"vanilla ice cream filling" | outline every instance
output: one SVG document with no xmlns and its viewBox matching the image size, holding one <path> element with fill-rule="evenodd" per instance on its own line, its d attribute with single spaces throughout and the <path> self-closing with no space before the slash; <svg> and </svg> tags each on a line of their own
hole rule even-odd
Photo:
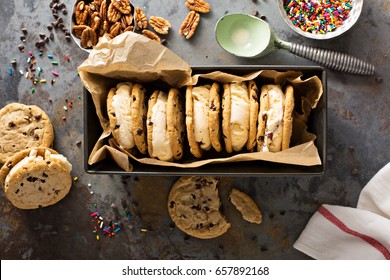
<svg viewBox="0 0 390 280">
<path fill-rule="evenodd" d="M 133 84 L 131 83 L 119 83 L 115 94 L 113 97 L 112 103 L 116 117 L 117 121 L 119 137 L 118 138 L 118 143 L 122 148 L 129 149 L 133 148 L 135 145 L 132 129 L 131 103 L 131 92 Z"/>
<path fill-rule="evenodd" d="M 283 123 L 284 105 L 284 101 L 285 97 L 281 89 L 272 89 L 268 92 L 269 100 L 269 109 L 266 113 L 267 117 L 267 121 L 265 131 L 265 135 L 262 150 L 265 151 L 276 152 L 281 151 L 282 141 Z"/>
<path fill-rule="evenodd" d="M 167 127 L 167 122 L 166 109 L 168 96 L 163 91 L 158 94 L 157 100 L 155 104 L 152 109 L 152 114 L 151 121 L 153 124 L 152 140 L 153 156 L 161 160 L 165 160 L 166 161 L 172 159 L 173 155 L 170 143 Z"/>
<path fill-rule="evenodd" d="M 210 86 L 201 86 L 192 88 L 193 106 L 193 118 L 195 139 L 200 145 L 202 149 L 207 151 L 211 148 L 211 144 L 209 128 L 208 121 L 208 110 L 209 106 L 208 106 L 210 95 Z"/>
<path fill-rule="evenodd" d="M 59 154 L 53 154 L 48 150 L 45 151 L 45 153 L 44 157 L 37 155 L 38 150 L 34 149 L 30 151 L 29 155 L 24 158 L 13 166 L 10 171 L 7 175 L 5 181 L 5 185 L 8 185 L 10 178 L 15 174 L 19 172 L 24 169 L 26 165 L 31 164 L 33 164 L 40 160 L 46 161 L 47 162 L 48 161 L 60 164 L 66 171 L 70 173 L 72 169 L 72 166 L 64 156 Z"/>
<path fill-rule="evenodd" d="M 230 88 L 231 92 L 231 112 L 230 121 L 231 131 L 232 147 L 234 151 L 240 151 L 245 145 L 248 139 L 249 135 L 249 128 L 250 116 L 249 118 L 250 105 L 249 94 L 247 86 L 243 83 L 233 83 Z"/>
</svg>

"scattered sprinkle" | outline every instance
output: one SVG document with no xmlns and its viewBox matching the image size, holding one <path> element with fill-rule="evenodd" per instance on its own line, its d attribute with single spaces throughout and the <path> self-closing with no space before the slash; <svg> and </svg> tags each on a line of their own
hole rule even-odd
<svg viewBox="0 0 390 280">
<path fill-rule="evenodd" d="M 65 106 L 63 106 L 63 109 L 66 111 L 69 109 Z"/>
<path fill-rule="evenodd" d="M 47 56 L 49 59 L 53 59 L 53 55 L 52 54 L 48 54 Z"/>
<path fill-rule="evenodd" d="M 66 55 L 65 58 L 67 61 L 70 61 L 69 55 Z"/>
<path fill-rule="evenodd" d="M 11 77 L 13 74 L 13 72 L 12 67 L 8 67 L 8 73 Z"/>
<path fill-rule="evenodd" d="M 43 52 L 41 51 L 40 52 L 39 50 L 38 55 L 40 58 L 43 54 Z"/>
<path fill-rule="evenodd" d="M 35 88 L 32 88 L 31 91 L 32 94 L 36 93 L 35 92 Z"/>
<path fill-rule="evenodd" d="M 50 64 L 54 65 L 58 65 L 58 62 L 56 61 L 52 61 L 52 63 Z"/>
<path fill-rule="evenodd" d="M 55 71 L 52 71 L 52 74 L 55 76 L 59 76 L 59 73 Z"/>
<path fill-rule="evenodd" d="M 144 228 L 141 228 L 140 231 L 143 232 L 147 232 L 148 230 Z"/>
<path fill-rule="evenodd" d="M 40 83 L 46 83 L 46 79 L 42 79 L 41 78 Z"/>
<path fill-rule="evenodd" d="M 51 81 L 51 85 L 53 85 L 56 81 L 57 80 L 53 79 Z"/>
</svg>

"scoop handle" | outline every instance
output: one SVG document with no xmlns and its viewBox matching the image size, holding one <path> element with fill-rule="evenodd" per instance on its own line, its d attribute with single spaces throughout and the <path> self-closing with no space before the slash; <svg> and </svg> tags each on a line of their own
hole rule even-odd
<svg viewBox="0 0 390 280">
<path fill-rule="evenodd" d="M 289 49 L 290 52 L 299 56 L 333 69 L 354 74 L 365 75 L 373 75 L 376 68 L 372 65 L 359 59 L 347 54 L 335 51 L 329 50 L 308 46 L 292 43 Z"/>
</svg>

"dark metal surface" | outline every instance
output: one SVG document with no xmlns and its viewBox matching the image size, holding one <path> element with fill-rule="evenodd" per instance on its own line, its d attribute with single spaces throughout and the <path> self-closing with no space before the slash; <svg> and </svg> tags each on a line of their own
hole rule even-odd
<svg viewBox="0 0 390 280">
<path fill-rule="evenodd" d="M 388 115 L 390 103 L 388 74 L 390 70 L 388 51 L 390 47 L 390 1 L 365 1 L 361 18 L 353 28 L 339 38 L 318 42 L 295 35 L 283 21 L 274 1 L 223 1 L 209 0 L 213 12 L 202 16 L 196 35 L 190 41 L 178 36 L 178 28 L 188 12 L 183 1 L 134 1 L 134 6 L 141 6 L 148 16 L 155 15 L 167 18 L 173 26 L 166 45 L 191 65 L 315 65 L 308 61 L 283 51 L 277 51 L 263 58 L 251 60 L 234 57 L 221 49 L 214 38 L 214 25 L 219 18 L 228 12 L 258 13 L 264 15 L 280 38 L 292 42 L 345 52 L 375 65 L 375 76 L 358 76 L 327 70 L 328 90 L 328 171 L 321 177 L 222 177 L 220 191 L 224 213 L 232 225 L 226 234 L 214 240 L 201 240 L 189 237 L 173 226 L 166 208 L 166 199 L 175 177 L 104 175 L 87 174 L 84 170 L 82 109 L 84 100 L 81 85 L 76 69 L 87 57 L 87 53 L 79 49 L 74 42 L 66 40 L 64 32 L 53 29 L 54 39 L 45 45 L 43 57 L 39 57 L 35 44 L 41 31 L 49 35 L 46 25 L 54 20 L 48 1 L 38 0 L 0 1 L 0 107 L 14 101 L 40 105 L 51 117 L 55 131 L 54 149 L 66 156 L 73 165 L 72 175 L 75 179 L 72 190 L 66 198 L 54 206 L 31 211 L 16 210 L 0 193 L 0 259 L 234 259 L 309 259 L 292 246 L 313 213 L 322 203 L 355 206 L 361 189 L 377 171 L 389 161 L 390 151 L 387 147 L 390 131 L 390 119 Z M 263 214 L 262 225 L 245 223 L 226 197 L 233 186 L 253 196 Z M 89 214 L 97 209 L 103 217 L 123 222 L 123 229 L 111 238 L 100 234 L 100 241 L 92 231 L 96 223 Z M 17 71 L 26 68 L 29 50 L 33 50 L 38 66 L 43 68 L 42 77 L 49 82 L 35 85 Z M 27 29 L 24 54 L 18 50 L 22 26 Z M 18 61 L 11 77 L 7 72 L 13 57 Z M 52 65 L 46 54 L 52 54 L 59 65 Z M 70 16 L 59 13 L 68 26 Z M 65 0 L 66 7 L 70 10 L 74 2 Z M 59 73 L 58 78 L 51 75 L 53 70 Z M 117 207 L 117 212 L 110 206 L 113 202 Z M 125 208 L 132 216 L 124 214 Z M 56 83 L 49 83 L 54 78 Z"/>
</svg>

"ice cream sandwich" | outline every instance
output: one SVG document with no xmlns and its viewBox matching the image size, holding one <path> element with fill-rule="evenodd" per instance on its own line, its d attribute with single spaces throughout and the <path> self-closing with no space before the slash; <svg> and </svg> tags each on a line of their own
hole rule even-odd
<svg viewBox="0 0 390 280">
<path fill-rule="evenodd" d="M 281 86 L 271 84 L 262 86 L 260 98 L 260 109 L 258 119 L 257 144 L 257 151 L 261 151 L 278 152 L 289 148 L 292 131 L 292 126 L 294 103 L 294 94 L 293 87 L 288 85 L 285 89 L 285 94 L 283 91 Z"/>
<path fill-rule="evenodd" d="M 134 152 L 136 147 L 143 155 L 147 152 L 146 139 L 146 127 L 145 122 L 147 109 L 145 99 L 145 89 L 142 85 L 129 82 L 123 82 L 118 84 L 115 88 L 110 89 L 107 99 L 107 107 L 108 115 L 112 129 L 112 133 L 113 137 L 121 148 L 130 152 Z"/>
<path fill-rule="evenodd" d="M 239 152 L 246 146 L 248 150 L 252 150 L 255 145 L 256 126 L 258 113 L 258 92 L 257 87 L 254 81 L 248 81 L 250 82 L 228 83 L 223 85 L 224 90 L 222 100 L 222 129 L 225 146 L 227 152 L 230 153 L 234 151 Z"/>
<path fill-rule="evenodd" d="M 213 83 L 212 85 L 192 86 L 188 86 L 186 90 L 186 122 L 187 136 L 191 153 L 197 158 L 201 158 L 204 151 L 207 151 L 213 148 L 219 153 L 222 149 L 221 143 L 220 120 L 220 101 L 219 90 L 220 88 L 218 83 Z"/>
<path fill-rule="evenodd" d="M 150 97 L 148 102 L 147 121 L 147 134 L 148 152 L 150 157 L 165 161 L 170 161 L 182 159 L 183 154 L 183 145 L 185 133 L 184 109 L 182 100 L 178 89 L 171 89 L 168 94 L 165 92 L 159 90 L 155 90 Z"/>
</svg>

